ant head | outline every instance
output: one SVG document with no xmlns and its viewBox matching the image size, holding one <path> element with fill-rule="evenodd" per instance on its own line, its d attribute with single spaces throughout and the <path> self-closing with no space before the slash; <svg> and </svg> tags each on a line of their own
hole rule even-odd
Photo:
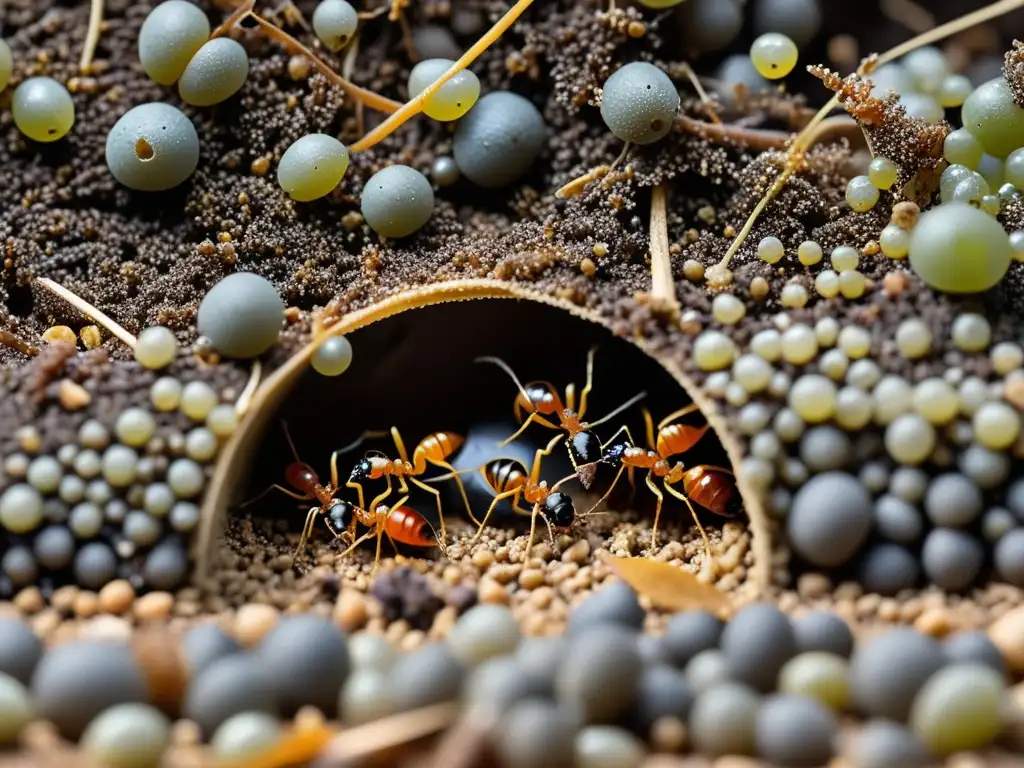
<svg viewBox="0 0 1024 768">
<path fill-rule="evenodd" d="M 624 442 L 615 444 L 609 447 L 602 456 L 600 460 L 603 463 L 617 465 L 621 463 L 625 452 L 630 445 Z"/>
<path fill-rule="evenodd" d="M 575 508 L 572 499 L 566 494 L 557 491 L 548 495 L 545 501 L 545 509 L 548 516 L 554 526 L 560 528 L 567 528 L 571 526 L 575 518 Z"/>
<path fill-rule="evenodd" d="M 602 460 L 600 439 L 592 432 L 587 430 L 576 433 L 571 440 L 571 449 L 574 458 L 577 464 L 590 464 Z"/>
<path fill-rule="evenodd" d="M 334 532 L 339 534 L 347 529 L 353 519 L 353 508 L 351 504 L 341 499 L 334 499 L 327 509 L 327 515 L 330 526 Z"/>
<path fill-rule="evenodd" d="M 351 472 L 349 479 L 350 482 L 356 482 L 370 479 L 370 475 L 372 468 L 370 461 L 366 459 L 363 459 L 354 466 Z"/>
</svg>

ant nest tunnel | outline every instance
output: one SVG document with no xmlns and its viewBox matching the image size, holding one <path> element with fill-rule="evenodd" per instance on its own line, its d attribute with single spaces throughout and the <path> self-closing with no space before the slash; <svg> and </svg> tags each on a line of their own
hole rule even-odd
<svg viewBox="0 0 1024 768">
<path fill-rule="evenodd" d="M 611 333 L 603 323 L 559 302 L 500 298 L 434 303 L 428 298 L 412 309 L 400 297 L 365 311 L 377 320 L 345 334 L 353 349 L 352 365 L 341 376 L 329 377 L 298 361 L 279 369 L 264 385 L 219 463 L 207 498 L 196 552 L 201 575 L 221 559 L 266 543 L 300 574 L 318 566 L 335 569 L 348 581 L 391 566 L 394 558 L 428 569 L 468 563 L 470 571 L 488 563 L 520 563 L 542 574 L 586 553 L 650 557 L 679 564 L 728 590 L 765 586 L 768 546 L 757 497 L 744 499 L 732 466 L 739 449 L 699 390 L 653 352 Z M 296 558 L 296 542 L 305 528 L 310 535 Z M 361 322 L 348 316 L 341 321 L 347 327 Z M 593 360 L 591 382 L 587 388 L 588 360 Z M 297 473 L 306 464 L 315 475 Z M 536 422 L 523 425 L 533 411 Z"/>
</svg>

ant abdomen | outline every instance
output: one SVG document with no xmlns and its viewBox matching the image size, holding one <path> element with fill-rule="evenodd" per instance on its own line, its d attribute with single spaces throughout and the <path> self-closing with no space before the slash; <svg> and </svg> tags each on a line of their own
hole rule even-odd
<svg viewBox="0 0 1024 768">
<path fill-rule="evenodd" d="M 602 460 L 600 439 L 592 432 L 588 431 L 581 431 L 572 436 L 571 441 L 571 448 L 574 456 L 578 464 L 590 464 Z"/>
<path fill-rule="evenodd" d="M 318 476 L 315 470 L 310 466 L 302 462 L 295 462 L 288 466 L 286 470 L 286 481 L 294 488 L 303 493 L 312 494 L 314 486 L 318 484 Z"/>
<path fill-rule="evenodd" d="M 566 494 L 557 491 L 549 494 L 545 501 L 545 507 L 550 520 L 553 525 L 558 528 L 569 528 L 575 519 L 575 508 L 572 499 Z"/>
</svg>

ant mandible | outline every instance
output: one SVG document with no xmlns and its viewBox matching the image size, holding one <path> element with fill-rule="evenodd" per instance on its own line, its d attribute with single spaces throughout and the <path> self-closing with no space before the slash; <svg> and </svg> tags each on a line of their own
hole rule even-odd
<svg viewBox="0 0 1024 768">
<path fill-rule="evenodd" d="M 543 457 L 549 456 L 564 436 L 560 434 L 553 438 L 545 447 L 536 451 L 530 470 L 519 460 L 511 458 L 500 458 L 492 460 L 478 468 L 454 471 L 448 475 L 432 478 L 430 482 L 440 481 L 456 475 L 479 471 L 489 487 L 494 491 L 495 495 L 473 539 L 479 538 L 493 511 L 503 499 L 509 499 L 513 510 L 532 519 L 525 558 L 529 558 L 535 535 L 536 518 L 539 514 L 547 524 L 552 541 L 554 537 L 552 527 L 565 529 L 571 526 L 576 516 L 574 503 L 569 496 L 557 490 L 565 482 L 577 476 L 575 472 L 550 486 L 539 478 Z M 519 506 L 521 500 L 533 505 L 532 511 Z"/>
<path fill-rule="evenodd" d="M 404 505 L 409 496 L 402 497 L 398 503 L 389 507 L 381 507 L 380 502 L 392 491 L 389 477 L 387 490 L 372 500 L 368 510 L 361 501 L 358 506 L 335 497 L 340 489 L 337 467 L 337 456 L 342 451 L 335 451 L 331 458 L 331 482 L 321 485 L 316 470 L 300 459 L 286 424 L 282 422 L 283 430 L 295 461 L 286 468 L 286 481 L 295 491 L 278 484 L 272 484 L 260 494 L 240 506 L 245 507 L 257 501 L 274 489 L 301 501 L 315 500 L 319 504 L 309 509 L 295 554 L 296 559 L 302 554 L 318 517 L 322 518 L 326 527 L 335 539 L 354 541 L 343 556 L 375 533 L 378 539 L 374 571 L 379 567 L 381 537 L 386 534 L 394 547 L 396 542 L 416 547 L 432 547 L 438 542 L 424 534 L 430 524 L 418 512 Z M 370 532 L 355 541 L 355 526 L 357 521 L 371 528 Z"/>
<path fill-rule="evenodd" d="M 585 488 L 591 483 L 580 470 L 583 466 L 592 466 L 602 458 L 600 438 L 593 432 L 593 428 L 613 418 L 646 397 L 646 392 L 641 392 L 599 420 L 590 423 L 582 421 L 587 409 L 588 398 L 593 386 L 593 371 L 596 348 L 591 348 L 588 353 L 586 383 L 580 395 L 579 411 L 575 411 L 575 383 L 570 383 L 565 387 L 565 403 L 550 382 L 536 381 L 524 386 L 509 365 L 502 359 L 490 356 L 477 358 L 474 362 L 485 362 L 495 364 L 508 374 L 519 390 L 514 405 L 515 416 L 519 421 L 525 412 L 529 414 L 519 429 L 513 435 L 501 442 L 499 446 L 507 445 L 517 438 L 534 422 L 553 430 L 564 430 L 569 437 L 569 457 Z M 555 415 L 558 420 L 558 425 L 543 416 Z"/>
<path fill-rule="evenodd" d="M 697 427 L 672 423 L 677 419 L 699 409 L 695 403 L 671 413 L 658 424 L 656 437 L 651 414 L 643 408 L 648 448 L 637 447 L 627 426 L 622 426 L 602 447 L 603 455 L 599 462 L 619 466 L 617 474 L 605 494 L 591 509 L 591 513 L 610 496 L 624 470 L 628 470 L 631 485 L 635 469 L 647 470 L 645 483 L 657 500 L 650 552 L 654 551 L 657 545 L 657 530 L 664 497 L 653 481 L 655 477 L 662 479 L 665 490 L 686 504 L 700 533 L 709 561 L 711 556 L 710 542 L 690 500 L 721 516 L 732 517 L 739 511 L 740 499 L 729 469 L 710 465 L 699 465 L 686 469 L 682 462 L 670 463 L 670 457 L 689 451 L 708 430 L 709 426 Z M 627 440 L 616 443 L 615 439 L 624 432 Z M 682 492 L 676 489 L 676 485 L 682 485 Z"/>
<path fill-rule="evenodd" d="M 405 444 L 397 428 L 393 426 L 389 429 L 400 458 L 392 460 L 380 451 L 370 451 L 352 469 L 346 487 L 357 489 L 360 507 L 364 506 L 364 494 L 361 481 L 393 477 L 398 480 L 400 492 L 408 494 L 409 489 L 406 480 L 435 496 L 437 507 L 440 531 L 439 542 L 443 552 L 447 547 L 447 538 L 440 491 L 418 480 L 416 476 L 424 474 L 429 464 L 454 472 L 454 468 L 447 460 L 457 452 L 464 442 L 464 437 L 453 432 L 435 432 L 422 439 L 416 447 L 410 460 Z M 470 518 L 476 523 L 463 483 L 456 473 L 455 479 Z M 357 443 L 364 438 L 384 434 L 378 431 L 366 431 Z M 389 487 L 383 498 L 390 494 L 390 480 Z"/>
</svg>

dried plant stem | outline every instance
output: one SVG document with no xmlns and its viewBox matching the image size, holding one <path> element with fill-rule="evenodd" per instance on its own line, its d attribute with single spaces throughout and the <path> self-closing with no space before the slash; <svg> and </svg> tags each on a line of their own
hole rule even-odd
<svg viewBox="0 0 1024 768">
<path fill-rule="evenodd" d="M 321 759 L 339 764 L 346 763 L 354 759 L 368 756 L 388 748 L 412 742 L 438 732 L 454 722 L 460 710 L 459 703 L 443 703 L 384 718 L 364 725 L 349 729 L 338 735 L 322 754 Z"/>
<path fill-rule="evenodd" d="M 248 411 L 249 407 L 262 379 L 262 370 L 260 360 L 254 360 L 251 371 L 250 377 L 244 389 L 235 404 L 235 412 L 240 418 Z"/>
<path fill-rule="evenodd" d="M 931 29 L 935 26 L 935 19 L 933 15 L 919 4 L 910 0 L 881 0 L 880 5 L 881 11 L 892 20 L 901 24 L 913 32 L 921 33 Z"/>
<path fill-rule="evenodd" d="M 422 92 L 399 109 L 386 120 L 349 148 L 354 152 L 363 151 L 371 148 L 421 112 L 426 101 L 431 97 L 448 81 L 471 64 L 499 38 L 532 4 L 534 0 L 517 0 L 514 6 L 479 40 L 443 74 Z"/>
<path fill-rule="evenodd" d="M 711 121 L 716 124 L 721 124 L 721 121 L 715 109 L 715 105 L 702 85 L 698 77 L 691 67 L 688 63 L 683 63 L 683 69 L 684 73 L 694 87 Z"/>
<path fill-rule="evenodd" d="M 82 75 L 89 75 L 97 46 L 101 35 L 105 4 L 105 0 L 91 0 L 89 22 L 80 60 L 79 69 Z"/>
<path fill-rule="evenodd" d="M 113 335 L 134 350 L 137 342 L 136 338 L 115 321 L 91 304 L 57 283 L 47 278 L 39 277 L 37 282 L 56 295 L 62 298 L 95 322 L 105 328 Z"/>
<path fill-rule="evenodd" d="M 681 125 L 685 130 L 708 140 L 718 143 L 728 143 L 760 151 L 775 150 L 785 148 L 794 137 L 790 132 L 749 128 L 733 124 L 714 124 L 682 116 L 679 120 Z M 860 132 L 854 119 L 845 115 L 837 115 L 822 122 L 808 145 L 810 146 L 818 142 L 826 135 L 833 132 L 854 135 Z"/>
<path fill-rule="evenodd" d="M 8 331 L 0 328 L 0 344 L 11 348 L 27 356 L 36 356 L 39 352 L 38 348 L 24 341 Z"/>
<path fill-rule="evenodd" d="M 672 271 L 668 227 L 668 186 L 663 183 L 655 186 L 652 191 L 650 227 L 650 240 L 652 283 L 651 295 L 654 300 L 667 306 L 678 308 L 678 303 Z"/>
<path fill-rule="evenodd" d="M 245 0 L 225 21 L 211 33 L 210 40 L 224 35 L 232 28 L 252 11 L 255 5 L 255 0 Z"/>
<path fill-rule="evenodd" d="M 832 110 L 839 104 L 839 94 L 835 94 L 815 115 L 793 140 L 784 169 L 766 194 L 753 210 L 746 223 L 731 244 L 721 262 L 708 270 L 713 273 L 708 277 L 721 283 L 727 275 L 728 266 L 752 229 L 757 219 L 767 206 L 781 191 L 792 175 L 801 165 L 803 154 L 818 136 L 819 127 Z M 868 74 L 880 65 L 897 59 L 916 49 L 936 42 L 973 26 L 993 19 L 1024 6 L 1024 0 L 1000 0 L 922 34 L 893 48 L 878 56 L 865 59 L 857 70 L 859 74 Z"/>
</svg>

